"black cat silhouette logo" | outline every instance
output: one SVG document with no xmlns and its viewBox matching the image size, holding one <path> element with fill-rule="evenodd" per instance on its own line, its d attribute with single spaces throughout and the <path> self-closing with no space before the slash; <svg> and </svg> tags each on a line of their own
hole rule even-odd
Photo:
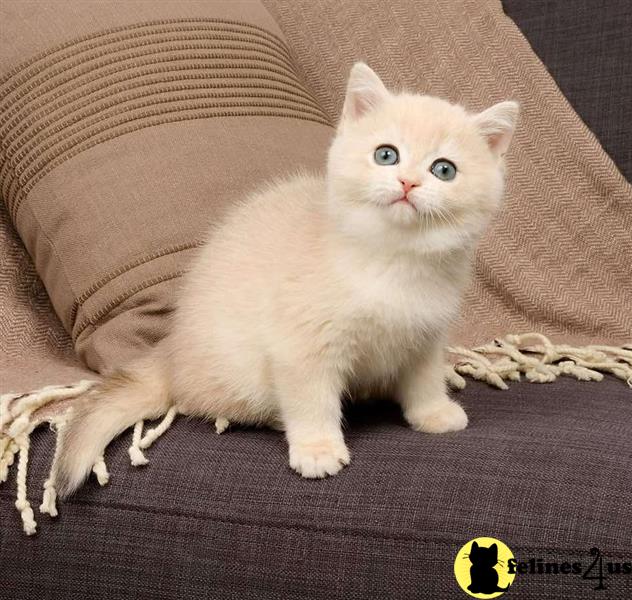
<svg viewBox="0 0 632 600">
<path fill-rule="evenodd" d="M 514 558 L 510 549 L 502 541 L 487 537 L 480 537 L 467 542 L 459 551 L 456 557 L 454 566 L 455 576 L 460 587 L 468 594 L 476 598 L 495 598 L 503 594 L 511 586 L 516 573 L 510 573 L 508 568 L 509 560 Z"/>
</svg>

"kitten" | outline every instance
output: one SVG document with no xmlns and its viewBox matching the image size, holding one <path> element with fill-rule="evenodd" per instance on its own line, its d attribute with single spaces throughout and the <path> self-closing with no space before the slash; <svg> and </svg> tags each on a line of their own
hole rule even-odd
<svg viewBox="0 0 632 600">
<path fill-rule="evenodd" d="M 447 396 L 442 349 L 447 327 L 457 316 L 460 296 L 467 283 L 474 246 L 501 202 L 504 184 L 503 156 L 511 140 L 519 108 L 515 102 L 503 102 L 475 115 L 436 97 L 390 93 L 369 66 L 358 62 L 351 71 L 339 127 L 330 149 L 325 177 L 302 174 L 267 187 L 238 206 L 212 234 L 186 275 L 168 335 L 142 360 L 109 378 L 80 404 L 62 434 L 57 482 L 60 495 L 67 495 L 78 487 L 110 440 L 138 420 L 157 418 L 174 404 L 181 413 L 245 424 L 265 425 L 283 429 L 288 441 L 290 466 L 304 477 L 317 478 L 335 474 L 351 461 L 341 427 L 341 396 L 375 390 L 389 393 L 400 403 L 406 420 L 417 431 L 435 433 L 462 430 L 469 420 L 461 406 Z"/>
</svg>

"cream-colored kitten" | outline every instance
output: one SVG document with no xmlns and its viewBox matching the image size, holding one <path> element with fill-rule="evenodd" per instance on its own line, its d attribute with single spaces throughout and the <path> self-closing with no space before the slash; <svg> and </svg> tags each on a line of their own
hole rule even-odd
<svg viewBox="0 0 632 600">
<path fill-rule="evenodd" d="M 307 478 L 334 475 L 351 460 L 341 429 L 341 396 L 378 389 L 392 394 L 401 405 L 406 419 L 415 430 L 438 433 L 463 429 L 468 421 L 464 410 L 447 394 L 442 350 L 447 326 L 455 319 L 476 242 L 499 205 L 503 192 L 503 156 L 510 142 L 518 113 L 516 102 L 502 102 L 477 115 L 435 97 L 390 93 L 370 67 L 358 62 L 352 69 L 338 132 L 332 144 L 325 177 L 302 175 L 271 186 L 241 204 L 212 234 L 187 275 L 168 336 L 148 356 L 123 373 L 114 374 L 80 404 L 63 434 L 57 481 L 62 496 L 76 489 L 111 439 L 138 420 L 159 417 L 173 404 L 184 414 L 282 428 L 288 438 L 290 467 Z"/>
</svg>

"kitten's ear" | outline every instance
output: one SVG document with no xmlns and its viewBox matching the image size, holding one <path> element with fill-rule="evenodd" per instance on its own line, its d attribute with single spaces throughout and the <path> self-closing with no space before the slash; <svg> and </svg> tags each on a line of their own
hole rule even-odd
<svg viewBox="0 0 632 600">
<path fill-rule="evenodd" d="M 377 75 L 369 66 L 362 62 L 357 62 L 352 67 L 348 81 L 345 99 L 342 114 L 341 122 L 356 120 L 369 111 L 377 107 L 389 97 L 390 93 Z"/>
<path fill-rule="evenodd" d="M 489 549 L 492 551 L 492 555 L 497 558 L 498 552 L 498 547 L 496 543 L 493 543 L 490 547 Z"/>
<path fill-rule="evenodd" d="M 496 156 L 501 157 L 506 153 L 512 138 L 517 123 L 519 111 L 519 106 L 517 102 L 511 101 L 505 101 L 495 105 L 474 116 L 474 120 L 479 130 L 486 140 L 491 150 Z"/>
<path fill-rule="evenodd" d="M 473 541 L 472 544 L 471 551 L 474 551 L 478 550 L 479 547 L 476 541 Z"/>
</svg>

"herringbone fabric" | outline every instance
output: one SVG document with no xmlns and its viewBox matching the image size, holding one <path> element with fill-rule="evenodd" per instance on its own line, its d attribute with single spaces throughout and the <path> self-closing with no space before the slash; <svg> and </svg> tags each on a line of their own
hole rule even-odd
<svg viewBox="0 0 632 600">
<path fill-rule="evenodd" d="M 475 280 L 463 303 L 463 318 L 454 330 L 453 341 L 469 346 L 507 333 L 537 330 L 560 340 L 624 343 L 632 340 L 632 189 L 587 127 L 575 113 L 514 23 L 506 16 L 497 0 L 444 2 L 438 0 L 381 2 L 374 0 L 360 2 L 265 0 L 293 50 L 305 80 L 329 114 L 340 113 L 345 81 L 351 63 L 362 57 L 391 85 L 451 99 L 477 110 L 504 99 L 517 99 L 523 108 L 517 134 L 508 156 L 508 187 L 505 207 L 481 243 L 476 261 Z"/>
<path fill-rule="evenodd" d="M 35 270 L 33 263 L 12 225 L 5 205 L 0 202 L 0 391 L 25 390 L 43 386 L 52 382 L 73 381 L 85 376 L 90 371 L 81 366 L 73 350 L 73 344 L 54 311 L 47 293 Z"/>
</svg>

